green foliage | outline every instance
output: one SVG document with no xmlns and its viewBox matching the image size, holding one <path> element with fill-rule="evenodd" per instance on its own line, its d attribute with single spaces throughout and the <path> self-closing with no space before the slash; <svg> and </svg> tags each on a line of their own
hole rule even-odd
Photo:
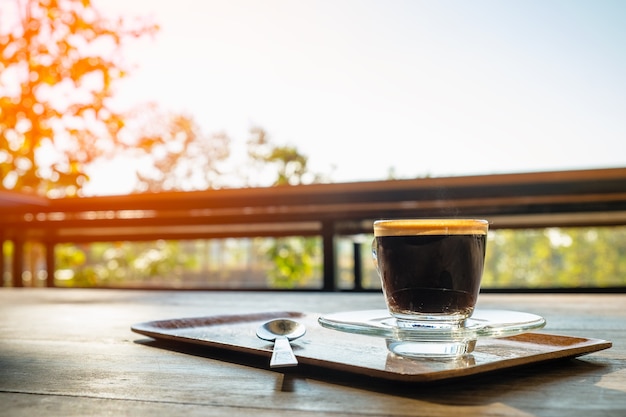
<svg viewBox="0 0 626 417">
<path fill-rule="evenodd" d="M 626 227 L 599 227 L 597 228 L 551 228 L 535 230 L 500 230 L 490 231 L 483 284 L 484 288 L 544 288 L 607 287 L 626 286 Z"/>
<path fill-rule="evenodd" d="M 63 286 L 141 286 L 162 285 L 173 286 L 198 285 L 230 287 L 232 279 L 249 279 L 254 275 L 256 285 L 263 285 L 263 275 L 269 288 L 315 288 L 321 273 L 321 245 L 318 237 L 289 237 L 276 239 L 255 239 L 252 247 L 238 245 L 234 239 L 215 253 L 217 263 L 207 267 L 206 249 L 196 250 L 196 246 L 184 242 L 100 243 L 85 246 L 57 245 L 57 284 Z M 626 286 L 626 227 L 608 227 L 604 228 L 587 228 L 512 230 L 499 230 L 490 232 L 483 284 L 484 288 L 582 288 Z M 364 244 L 363 268 L 367 276 L 364 280 L 367 288 L 380 288 L 379 281 L 367 252 L 368 245 Z M 186 276 L 202 281 L 185 282 Z M 351 264 L 345 259 L 338 259 L 341 264 Z M 206 264 L 202 270 L 198 270 L 199 264 Z M 347 250 L 342 256 L 352 256 Z M 247 265 L 246 272 L 240 269 Z"/>
<path fill-rule="evenodd" d="M 315 276 L 316 266 L 320 266 L 321 252 L 320 242 L 319 238 L 303 237 L 278 238 L 267 250 L 266 255 L 272 262 L 273 266 L 267 273 L 269 286 L 275 288 L 292 288 L 303 287 Z"/>
<path fill-rule="evenodd" d="M 184 249 L 181 242 L 158 241 L 154 242 L 132 243 L 127 242 L 117 243 L 97 243 L 81 246 L 69 244 L 57 245 L 56 252 L 57 270 L 55 278 L 58 286 L 79 287 L 110 286 L 149 286 L 156 280 L 176 281 L 185 269 L 193 268 L 198 260 Z"/>
</svg>

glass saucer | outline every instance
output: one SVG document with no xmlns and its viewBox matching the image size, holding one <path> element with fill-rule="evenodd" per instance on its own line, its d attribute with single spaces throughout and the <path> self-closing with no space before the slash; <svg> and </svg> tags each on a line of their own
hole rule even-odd
<svg viewBox="0 0 626 417">
<path fill-rule="evenodd" d="M 413 357 L 457 357 L 473 351 L 477 339 L 511 336 L 544 327 L 546 323 L 545 319 L 537 315 L 522 312 L 503 310 L 484 310 L 476 309 L 471 317 L 460 327 L 437 328 L 427 327 L 398 327 L 395 320 L 387 310 L 374 310 L 343 312 L 330 314 L 319 317 L 318 322 L 325 328 L 351 333 L 381 337 L 386 339 L 389 350 L 399 355 Z"/>
</svg>

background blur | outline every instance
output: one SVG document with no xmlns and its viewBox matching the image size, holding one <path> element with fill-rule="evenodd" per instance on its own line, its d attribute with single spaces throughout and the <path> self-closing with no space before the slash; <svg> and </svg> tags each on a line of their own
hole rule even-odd
<svg viewBox="0 0 626 417">
<path fill-rule="evenodd" d="M 182 190 L 337 182 L 626 166 L 626 2 L 615 0 L 522 1 L 328 0 L 202 0 L 0 0 L 0 190 L 31 192 L 53 198 Z M 72 286 L 128 286 L 317 288 L 321 283 L 320 240 L 296 237 L 283 239 L 230 239 L 200 242 L 98 243 L 90 245 L 60 245 L 56 249 L 56 284 Z M 582 229 L 506 230 L 490 233 L 485 288 L 626 286 L 626 229 L 622 227 Z M 28 285 L 42 285 L 42 251 L 35 242 L 26 242 L 27 267 L 22 279 Z M 340 274 L 352 268 L 349 252 L 354 240 L 339 242 L 340 286 L 350 287 L 350 279 Z M 10 285 L 12 242 L 4 242 L 4 285 Z M 378 281 L 367 256 L 365 286 L 377 289 Z M 358 237 L 367 253 L 368 238 Z"/>
</svg>

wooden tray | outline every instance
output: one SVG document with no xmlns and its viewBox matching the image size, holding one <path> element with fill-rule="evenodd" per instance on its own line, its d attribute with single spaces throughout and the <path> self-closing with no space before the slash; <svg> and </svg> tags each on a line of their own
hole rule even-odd
<svg viewBox="0 0 626 417">
<path fill-rule="evenodd" d="M 294 318 L 304 323 L 307 328 L 306 336 L 292 342 L 293 349 L 300 363 L 317 367 L 397 381 L 424 382 L 462 377 L 551 360 L 574 357 L 609 348 L 613 343 L 603 340 L 554 335 L 543 333 L 529 333 L 498 339 L 478 339 L 474 353 L 452 360 L 410 359 L 397 356 L 388 351 L 385 340 L 379 337 L 346 333 L 323 328 L 318 323 L 319 314 L 295 312 L 269 312 L 263 313 L 174 319 L 141 323 L 130 326 L 133 331 L 153 338 L 209 346 L 268 358 L 268 366 L 273 344 L 256 338 L 255 329 L 266 320 L 282 317 Z"/>
</svg>

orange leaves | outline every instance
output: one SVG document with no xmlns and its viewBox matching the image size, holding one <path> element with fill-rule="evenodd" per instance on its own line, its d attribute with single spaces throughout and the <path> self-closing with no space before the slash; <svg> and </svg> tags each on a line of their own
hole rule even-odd
<svg viewBox="0 0 626 417">
<path fill-rule="evenodd" d="M 86 179 L 85 166 L 106 152 L 113 152 L 118 145 L 117 135 L 125 125 L 123 116 L 107 107 L 107 100 L 112 94 L 113 83 L 125 74 L 122 58 L 122 47 L 125 39 L 154 33 L 155 24 L 128 25 L 126 19 L 106 19 L 96 9 L 90 0 L 23 0 L 18 2 L 11 20 L 17 24 L 12 29 L 0 28 L 0 144 L 5 153 L 2 157 L 0 186 L 16 189 L 27 187 L 38 190 L 42 194 L 54 191 L 57 196 L 78 193 Z M 46 140 L 54 145 L 55 153 L 41 145 Z M 48 152 L 48 158 L 36 158 L 43 152 Z"/>
</svg>

